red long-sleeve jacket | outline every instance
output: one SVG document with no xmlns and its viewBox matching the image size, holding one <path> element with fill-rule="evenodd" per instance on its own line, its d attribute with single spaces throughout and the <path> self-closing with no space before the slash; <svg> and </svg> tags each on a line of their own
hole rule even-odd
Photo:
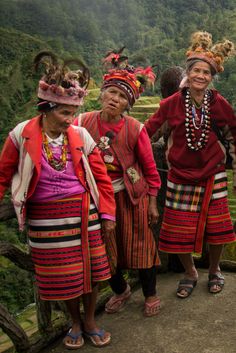
<svg viewBox="0 0 236 353">
<path fill-rule="evenodd" d="M 174 182 L 188 183 L 189 182 L 198 183 L 220 171 L 225 170 L 225 151 L 212 128 L 209 134 L 209 139 L 206 145 L 203 149 L 197 151 L 193 151 L 188 148 L 187 144 L 185 122 L 185 104 L 183 91 L 176 93 L 160 102 L 160 108 L 144 123 L 150 138 L 165 122 L 171 131 L 168 139 L 168 143 L 166 155 L 169 166 L 169 177 Z M 234 186 L 236 186 L 236 155 L 235 151 L 236 141 L 236 117 L 230 104 L 216 90 L 212 90 L 210 104 L 210 120 L 214 119 L 217 126 L 225 132 L 225 137 L 230 141 L 231 145 L 230 151 L 233 159 L 232 165 L 234 173 Z"/>
<path fill-rule="evenodd" d="M 98 188 L 99 194 L 99 203 L 98 212 L 108 214 L 115 217 L 115 203 L 113 190 L 109 176 L 107 174 L 106 168 L 100 154 L 99 150 L 95 147 L 92 152 L 88 157 L 88 160 Z M 40 116 L 37 116 L 29 121 L 22 130 L 22 136 L 24 139 L 24 150 L 29 153 L 31 159 L 34 165 L 34 170 L 27 193 L 25 196 L 25 201 L 33 194 L 40 176 L 41 166 L 42 142 L 42 138 L 40 122 Z M 0 200 L 2 199 L 5 191 L 10 185 L 14 174 L 16 173 L 19 163 L 19 151 L 9 135 L 4 145 L 0 157 Z M 75 172 L 78 179 L 85 189 L 89 191 L 82 160 L 82 151 L 84 144 L 78 133 L 74 129 L 73 127 L 69 127 L 67 131 L 69 144 Z"/>
</svg>

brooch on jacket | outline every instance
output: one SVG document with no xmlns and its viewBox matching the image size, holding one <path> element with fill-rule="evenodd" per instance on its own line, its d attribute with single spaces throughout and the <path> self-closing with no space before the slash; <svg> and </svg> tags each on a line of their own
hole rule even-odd
<svg viewBox="0 0 236 353">
<path fill-rule="evenodd" d="M 129 178 L 133 185 L 134 184 L 140 179 L 140 176 L 137 170 L 133 167 L 129 167 L 126 171 L 127 175 L 128 173 Z"/>
</svg>

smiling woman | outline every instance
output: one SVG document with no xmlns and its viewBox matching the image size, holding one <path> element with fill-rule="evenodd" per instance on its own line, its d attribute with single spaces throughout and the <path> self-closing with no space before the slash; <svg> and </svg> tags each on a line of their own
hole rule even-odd
<svg viewBox="0 0 236 353">
<path fill-rule="evenodd" d="M 236 162 L 236 119 L 232 107 L 216 90 L 208 88 L 215 75 L 223 70 L 223 62 L 229 55 L 234 53 L 233 43 L 227 40 L 212 46 L 212 39 L 211 34 L 204 32 L 195 32 L 192 37 L 191 48 L 187 51 L 186 74 L 180 85 L 181 90 L 161 102 L 159 110 L 145 122 L 148 133 L 151 137 L 166 121 L 171 132 L 168 139 L 167 159 L 169 166 L 166 202 L 159 241 L 159 249 L 164 252 L 177 253 L 185 269 L 185 277 L 181 280 L 177 289 L 177 297 L 186 298 L 191 294 L 197 283 L 198 274 L 193 261 L 192 253 L 201 254 L 202 250 L 203 240 L 209 244 L 209 259 L 210 263 L 208 285 L 209 293 L 218 293 L 223 289 L 224 281 L 219 265 L 223 244 L 235 241 L 235 237 L 229 213 L 227 195 L 227 180 L 225 168 L 225 152 L 223 147 L 212 127 L 213 123 L 221 129 L 231 144 L 232 157 Z M 234 187 L 236 191 L 236 166 L 234 162 Z"/>
<path fill-rule="evenodd" d="M 191 93 L 192 98 L 197 101 L 198 104 L 200 105 L 202 101 L 205 91 L 211 82 L 213 77 L 211 73 L 211 68 L 209 64 L 205 62 L 201 61 L 198 61 L 194 64 L 190 65 L 187 69 L 187 73 L 189 86 Z"/>
</svg>

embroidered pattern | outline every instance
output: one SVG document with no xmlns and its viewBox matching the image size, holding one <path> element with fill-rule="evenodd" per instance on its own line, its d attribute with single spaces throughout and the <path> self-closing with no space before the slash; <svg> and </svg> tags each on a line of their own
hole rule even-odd
<svg viewBox="0 0 236 353">
<path fill-rule="evenodd" d="M 140 178 L 140 176 L 137 170 L 133 167 L 129 167 L 126 171 L 132 183 L 135 184 Z"/>
</svg>

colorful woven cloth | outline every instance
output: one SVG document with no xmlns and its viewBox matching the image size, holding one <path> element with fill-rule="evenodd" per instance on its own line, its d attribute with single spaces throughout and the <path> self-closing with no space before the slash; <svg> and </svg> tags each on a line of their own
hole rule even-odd
<svg viewBox="0 0 236 353">
<path fill-rule="evenodd" d="M 235 241 L 235 236 L 228 206 L 227 193 L 227 177 L 225 172 L 221 172 L 208 179 L 205 185 L 181 185 L 168 181 L 167 185 L 166 202 L 159 242 L 159 250 L 171 253 L 201 253 L 204 239 L 208 244 L 223 244 Z"/>
<path fill-rule="evenodd" d="M 89 203 L 89 199 L 87 193 L 75 197 L 44 203 L 32 203 L 28 204 L 28 220 L 29 228 L 28 235 L 32 258 L 35 267 L 36 281 L 38 286 L 41 299 L 46 300 L 66 300 L 74 298 L 91 291 L 91 283 L 107 280 L 110 276 L 110 271 L 103 241 L 101 235 L 101 226 L 97 211 L 94 205 Z"/>
<path fill-rule="evenodd" d="M 138 205 L 134 206 L 131 202 L 126 191 L 123 190 L 115 194 L 117 209 L 116 217 L 117 221 L 116 230 L 116 238 L 118 257 L 118 267 L 125 269 L 136 269 L 149 268 L 160 263 L 157 251 L 157 247 L 155 241 L 152 231 L 148 224 L 148 205 L 149 201 L 148 196 L 144 196 L 140 201 Z"/>
</svg>

